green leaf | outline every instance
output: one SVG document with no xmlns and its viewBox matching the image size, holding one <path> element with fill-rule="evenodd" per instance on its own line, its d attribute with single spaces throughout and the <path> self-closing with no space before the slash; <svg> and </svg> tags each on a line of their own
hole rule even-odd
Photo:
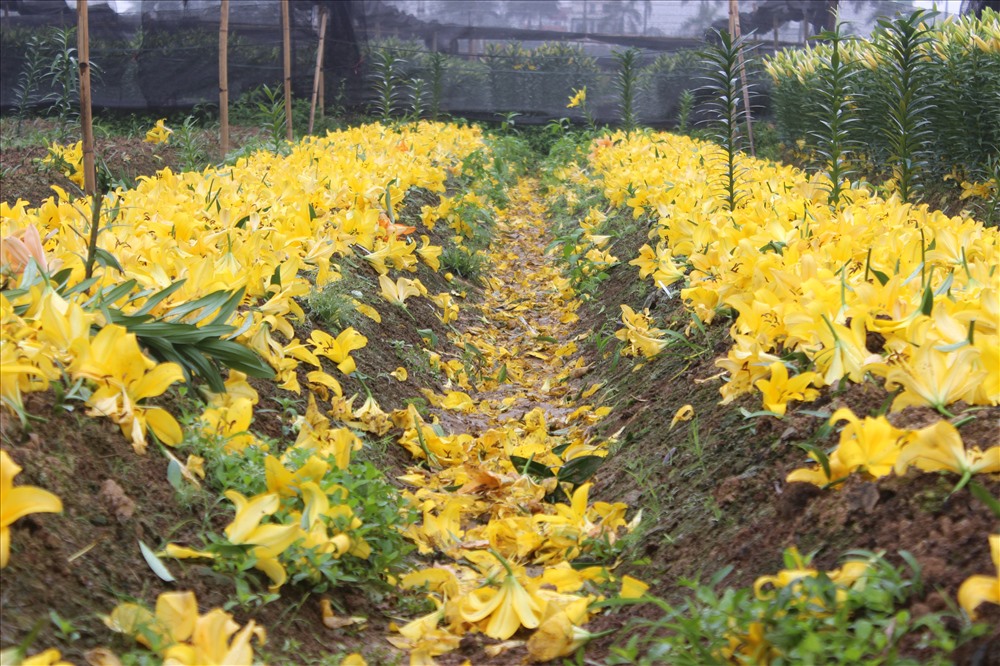
<svg viewBox="0 0 1000 666">
<path fill-rule="evenodd" d="M 543 464 L 530 459 L 512 455 L 510 461 L 519 473 L 535 477 L 540 479 L 551 478 L 555 476 L 552 470 Z"/>
<path fill-rule="evenodd" d="M 187 315 L 196 311 L 201 310 L 200 316 L 186 323 L 195 323 L 220 307 L 230 298 L 230 292 L 223 290 L 217 290 L 197 299 L 176 306 L 169 312 L 170 321 L 179 323 Z"/>
<path fill-rule="evenodd" d="M 133 314 L 139 316 L 147 314 L 161 302 L 179 289 L 186 282 L 186 278 L 182 278 L 148 298 L 145 304 Z"/>
<path fill-rule="evenodd" d="M 1000 500 L 993 496 L 991 492 L 977 482 L 969 480 L 968 487 L 972 495 L 985 504 L 997 519 L 1000 519 Z"/>
<path fill-rule="evenodd" d="M 141 552 L 146 562 L 154 573 L 165 582 L 175 582 L 175 578 L 160 559 L 144 542 L 140 540 L 139 544 Z"/>
<path fill-rule="evenodd" d="M 137 284 L 136 280 L 128 280 L 113 287 L 101 290 L 85 302 L 83 308 L 88 309 L 105 305 L 110 305 L 114 303 L 130 293 Z"/>
<path fill-rule="evenodd" d="M 580 456 L 569 461 L 560 468 L 557 478 L 560 482 L 567 482 L 571 484 L 575 487 L 584 484 L 589 480 L 604 461 L 604 457 L 598 456 Z"/>
<path fill-rule="evenodd" d="M 167 475 L 167 480 L 174 489 L 178 491 L 182 490 L 183 486 L 183 478 L 180 463 L 175 459 L 171 459 L 168 464 Z"/>
<path fill-rule="evenodd" d="M 926 316 L 931 316 L 933 304 L 934 295 L 929 285 L 925 287 L 920 307 L 920 312 Z"/>
<path fill-rule="evenodd" d="M 124 271 L 118 261 L 111 253 L 106 250 L 98 247 L 95 251 L 95 259 L 101 266 L 113 268 L 123 275 Z"/>
</svg>

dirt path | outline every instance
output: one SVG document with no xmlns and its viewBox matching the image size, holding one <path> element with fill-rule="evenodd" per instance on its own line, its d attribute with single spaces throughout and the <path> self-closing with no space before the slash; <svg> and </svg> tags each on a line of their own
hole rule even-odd
<svg viewBox="0 0 1000 666">
<path fill-rule="evenodd" d="M 399 441 L 427 466 L 412 468 L 404 480 L 416 489 L 409 496 L 423 512 L 423 522 L 408 531 L 422 552 L 439 564 L 403 577 L 403 586 L 425 585 L 438 595 L 439 610 L 402 628 L 403 637 L 389 637 L 396 646 L 435 655 L 460 647 L 460 654 L 443 658 L 442 664 L 470 659 L 472 663 L 513 663 L 525 642 L 508 640 L 518 629 L 550 625 L 549 630 L 567 637 L 570 623 L 579 626 L 588 620 L 591 597 L 580 592 L 586 579 L 608 582 L 610 576 L 599 566 L 577 572 L 569 565 L 600 543 L 613 542 L 625 527 L 625 504 L 588 503 L 589 477 L 605 453 L 605 443 L 590 438 L 587 429 L 607 411 L 587 405 L 570 381 L 586 373 L 571 330 L 578 304 L 554 259 L 544 254 L 550 239 L 535 181 L 521 182 L 497 225 L 484 297 L 475 316 L 466 315 L 464 331 L 452 339 L 479 368 L 491 371 L 470 384 L 464 378 L 443 395 L 425 394 L 438 411 L 433 423 L 409 410 L 410 424 Z M 519 608 L 508 586 L 521 588 L 529 598 Z M 538 660 L 551 653 L 544 652 L 539 644 L 528 643 L 529 654 Z M 481 642 L 483 635 L 503 640 L 499 648 Z"/>
</svg>

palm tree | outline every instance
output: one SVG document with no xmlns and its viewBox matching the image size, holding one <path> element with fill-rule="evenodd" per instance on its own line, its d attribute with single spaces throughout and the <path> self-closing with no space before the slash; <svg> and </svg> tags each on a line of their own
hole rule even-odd
<svg viewBox="0 0 1000 666">
<path fill-rule="evenodd" d="M 606 13 L 601 23 L 602 29 L 609 33 L 620 34 L 637 31 L 643 20 L 643 14 L 637 7 L 638 0 L 621 0 L 617 2 L 605 3 Z"/>
<path fill-rule="evenodd" d="M 722 0 L 699 0 L 697 14 L 688 19 L 680 26 L 680 30 L 685 33 L 691 32 L 701 36 L 719 17 L 720 11 L 722 8 Z M 691 0 L 682 0 L 682 4 L 686 4 Z"/>
<path fill-rule="evenodd" d="M 648 25 L 653 9 L 652 0 L 642 0 L 642 35 L 648 35 Z"/>
<path fill-rule="evenodd" d="M 963 0 L 961 7 L 961 13 L 966 14 L 974 14 L 981 17 L 984 9 L 989 8 L 1000 13 L 1000 0 Z"/>
</svg>

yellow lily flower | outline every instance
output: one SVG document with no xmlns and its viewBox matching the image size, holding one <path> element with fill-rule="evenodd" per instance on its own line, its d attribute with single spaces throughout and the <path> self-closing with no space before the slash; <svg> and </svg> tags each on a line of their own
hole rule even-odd
<svg viewBox="0 0 1000 666">
<path fill-rule="evenodd" d="M 585 86 L 575 92 L 569 99 L 567 104 L 567 108 L 575 108 L 585 103 L 587 90 Z"/>
<path fill-rule="evenodd" d="M 404 576 L 400 581 L 400 585 L 407 590 L 422 587 L 426 587 L 429 591 L 441 593 L 445 598 L 456 598 L 460 592 L 460 586 L 458 578 L 452 570 L 442 567 L 431 567 L 412 572 Z"/>
<path fill-rule="evenodd" d="M 263 518 L 276 512 L 280 505 L 279 495 L 272 493 L 261 494 L 249 499 L 236 491 L 230 490 L 223 494 L 236 505 L 236 515 L 225 531 L 226 536 L 231 543 L 253 545 L 251 552 L 256 559 L 255 567 L 263 572 L 272 580 L 271 591 L 279 588 L 286 580 L 287 574 L 277 557 L 304 535 L 298 524 L 260 524 Z"/>
<path fill-rule="evenodd" d="M 157 598 L 155 614 L 139 604 L 131 603 L 120 603 L 104 620 L 105 625 L 114 631 L 128 635 L 147 647 L 161 653 L 174 644 L 185 641 L 192 635 L 198 614 L 197 603 L 194 592 L 165 592 Z"/>
<path fill-rule="evenodd" d="M 661 288 L 665 288 L 684 277 L 683 269 L 675 264 L 669 247 L 659 243 L 655 251 L 648 245 L 643 245 L 639 250 L 639 256 L 629 262 L 629 265 L 638 266 L 640 279 L 652 276 L 654 284 Z"/>
<path fill-rule="evenodd" d="M 398 269 L 414 271 L 417 258 L 414 255 L 416 245 L 402 240 L 392 237 L 386 240 L 380 240 L 378 249 L 368 254 L 364 255 L 364 259 L 370 263 L 381 276 L 386 275 L 388 271 L 387 263 Z"/>
<path fill-rule="evenodd" d="M 428 236 L 422 235 L 420 236 L 422 244 L 416 251 L 422 260 L 434 271 L 438 271 L 440 267 L 440 256 L 443 250 L 441 246 L 432 245 Z"/>
<path fill-rule="evenodd" d="M 802 468 L 794 470 L 786 476 L 786 482 L 805 482 L 824 487 L 834 482 L 841 481 L 847 478 L 852 470 L 841 460 L 837 450 L 835 450 L 827 457 L 830 473 L 828 477 L 821 464 L 811 468 Z M 818 463 L 819 461 L 815 453 L 810 452 L 808 457 Z"/>
<path fill-rule="evenodd" d="M 689 404 L 685 404 L 675 412 L 675 414 L 671 422 L 669 429 L 673 429 L 678 422 L 691 420 L 694 415 L 694 410 L 693 406 Z"/>
<path fill-rule="evenodd" d="M 622 577 L 622 586 L 619 594 L 620 598 L 627 599 L 634 599 L 642 597 L 648 589 L 649 585 L 639 580 L 627 575 Z"/>
<path fill-rule="evenodd" d="M 558 611 L 543 621 L 537 630 L 528 640 L 526 646 L 530 660 L 536 663 L 548 662 L 557 658 L 571 655 L 580 647 L 593 638 L 593 634 L 575 625 L 565 611 Z"/>
<path fill-rule="evenodd" d="M 821 385 L 822 379 L 818 373 L 812 372 L 802 372 L 789 380 L 787 367 L 779 361 L 770 364 L 770 378 L 757 380 L 754 384 L 762 393 L 764 408 L 783 416 L 786 412 L 788 401 L 795 400 L 810 402 L 819 396 L 819 391 L 808 386 L 815 384 Z"/>
<path fill-rule="evenodd" d="M 225 439 L 224 448 L 227 452 L 241 451 L 256 442 L 256 437 L 249 431 L 253 418 L 253 402 L 247 397 L 236 397 L 219 406 L 207 408 L 202 414 L 200 420 L 203 425 L 202 432 L 208 435 L 214 435 Z"/>
<path fill-rule="evenodd" d="M 283 497 L 293 497 L 299 494 L 302 484 L 307 481 L 317 482 L 321 480 L 329 470 L 330 466 L 327 462 L 314 455 L 309 457 L 303 465 L 295 472 L 290 471 L 275 456 L 267 455 L 265 459 L 265 475 L 268 493 L 275 493 Z"/>
<path fill-rule="evenodd" d="M 1000 473 L 1000 446 L 989 447 L 985 452 L 975 447 L 967 450 L 958 431 L 950 422 L 942 420 L 915 432 L 910 443 L 903 447 L 894 465 L 897 475 L 903 475 L 912 465 L 925 472 L 940 471 L 949 471 L 967 477 L 978 473 L 991 474 Z"/>
<path fill-rule="evenodd" d="M 61 162 L 61 170 L 68 179 L 82 189 L 84 184 L 82 141 L 78 141 L 74 144 L 65 146 L 53 142 L 48 149 L 50 154 L 43 159 L 43 164 L 55 165 Z M 60 197 L 65 201 L 69 197 Z"/>
<path fill-rule="evenodd" d="M 801 585 L 797 583 L 804 578 L 814 578 L 820 574 L 817 570 L 808 566 L 807 562 L 800 554 L 797 548 L 793 547 L 786 551 L 786 562 L 791 564 L 790 568 L 782 570 L 774 576 L 764 576 L 757 578 L 754 584 L 754 593 L 760 599 L 771 599 L 777 594 L 779 589 L 791 587 L 797 596 L 801 596 Z M 844 589 L 838 590 L 836 595 L 838 602 L 846 597 L 846 588 L 851 587 L 868 572 L 869 564 L 864 561 L 848 561 L 840 568 L 827 572 L 828 578 L 836 585 Z M 809 599 L 810 604 L 820 604 L 820 599 Z"/>
<path fill-rule="evenodd" d="M 629 355 L 649 358 L 658 355 L 667 345 L 667 341 L 661 338 L 663 331 L 653 327 L 651 319 L 646 313 L 636 313 L 627 305 L 621 304 L 623 328 L 615 333 L 616 337 L 629 345 L 627 351 Z"/>
<path fill-rule="evenodd" d="M 165 144 L 169 143 L 170 134 L 174 131 L 165 126 L 165 118 L 157 120 L 153 128 L 152 128 L 147 132 L 144 141 L 155 144 Z"/>
<path fill-rule="evenodd" d="M 854 382 L 861 382 L 868 367 L 881 361 L 880 355 L 869 353 L 866 347 L 866 332 L 861 318 L 854 318 L 849 327 L 831 322 L 824 317 L 824 326 L 815 328 L 824 348 L 815 355 L 815 361 L 819 370 L 823 373 L 823 380 L 826 385 L 833 385 L 845 376 Z"/>
<path fill-rule="evenodd" d="M 63 509 L 61 500 L 51 492 L 32 486 L 13 487 L 13 478 L 23 470 L 12 460 L 6 451 L 0 449 L 0 570 L 8 565 L 11 539 L 10 526 L 21 517 L 34 513 L 61 513 Z"/>
<path fill-rule="evenodd" d="M 459 307 L 454 301 L 450 293 L 446 292 L 442 292 L 430 299 L 443 310 L 439 316 L 442 323 L 446 324 L 457 319 L 459 311 Z"/>
<path fill-rule="evenodd" d="M 977 370 L 974 361 L 980 354 L 974 346 L 965 346 L 956 351 L 950 352 L 941 351 L 931 344 L 924 344 L 915 350 L 910 362 L 891 367 L 886 377 L 886 390 L 891 391 L 900 386 L 905 390 L 892 402 L 892 411 L 898 411 L 907 406 L 930 406 L 945 413 L 948 405 L 959 400 L 971 400 L 978 387 L 987 377 L 986 369 Z"/>
<path fill-rule="evenodd" d="M 170 647 L 164 653 L 164 666 L 251 666 L 254 662 L 251 641 L 254 636 L 263 643 L 265 635 L 263 629 L 257 626 L 252 619 L 242 630 L 229 613 L 217 608 L 198 618 L 193 631 L 190 644 L 178 644 Z"/>
<path fill-rule="evenodd" d="M 357 310 L 362 314 L 377 323 L 381 323 L 381 315 L 375 308 L 367 304 L 361 302 L 354 299 L 353 303 Z"/>
<path fill-rule="evenodd" d="M 175 363 L 156 363 L 148 359 L 140 349 L 135 335 L 118 325 L 108 324 L 90 341 L 78 340 L 74 350 L 76 357 L 70 369 L 72 375 L 93 380 L 99 385 L 86 402 L 91 406 L 90 414 L 107 416 L 119 425 L 123 434 L 130 438 L 137 453 L 144 453 L 147 445 L 145 432 L 148 427 L 164 443 L 172 446 L 180 443 L 184 437 L 179 424 L 166 410 L 156 407 L 145 407 L 138 404 L 140 400 L 161 395 L 172 384 L 184 379 L 183 370 Z"/>
<path fill-rule="evenodd" d="M 390 636 L 386 639 L 397 648 L 410 650 L 410 666 L 428 666 L 434 664 L 433 657 L 457 649 L 461 641 L 461 637 L 437 626 L 444 617 L 445 611 L 443 606 L 437 610 L 425 616 L 416 619 L 401 627 L 390 626 L 398 631 L 401 636 Z"/>
<path fill-rule="evenodd" d="M 476 405 L 469 395 L 463 392 L 457 391 L 449 391 L 441 404 L 442 407 L 449 410 L 458 411 L 468 413 L 475 411 Z"/>
<path fill-rule="evenodd" d="M 507 563 L 503 561 L 507 571 L 503 581 L 498 589 L 483 587 L 475 590 L 461 599 L 458 614 L 462 620 L 472 623 L 479 623 L 483 633 L 490 637 L 505 640 L 509 638 L 522 627 L 533 629 L 539 626 L 543 605 L 522 586 Z M 488 618 L 485 627 L 480 624 Z"/>
<path fill-rule="evenodd" d="M 55 648 L 50 648 L 35 655 L 18 660 L 18 655 L 14 654 L 14 661 L 10 663 L 20 666 L 73 666 L 72 662 L 64 661 L 60 651 Z M 0 656 L 0 663 L 7 664 L 8 651 L 6 649 Z"/>
<path fill-rule="evenodd" d="M 348 375 L 355 371 L 356 367 L 354 359 L 350 356 L 351 352 L 364 348 L 367 344 L 367 338 L 359 333 L 352 327 L 347 327 L 335 338 L 325 332 L 318 329 L 311 331 L 310 340 L 314 346 L 317 354 L 325 357 L 336 363 L 339 370 Z"/>
<path fill-rule="evenodd" d="M 327 399 L 330 392 L 339 397 L 343 397 L 343 390 L 338 380 L 327 373 L 320 370 L 308 372 L 306 379 L 309 384 L 310 389 L 319 394 L 320 398 Z"/>
<path fill-rule="evenodd" d="M 997 570 L 996 576 L 976 575 L 967 578 L 960 587 L 958 593 L 959 604 L 974 620 L 977 616 L 976 609 L 983 603 L 1000 604 L 1000 534 L 993 534 L 988 538 L 992 560 Z"/>
<path fill-rule="evenodd" d="M 390 302 L 401 306 L 405 304 L 405 300 L 412 296 L 418 296 L 422 294 L 422 286 L 418 280 L 399 277 L 395 283 L 386 275 L 384 274 L 379 276 L 379 282 L 382 292 L 383 297 Z"/>
<path fill-rule="evenodd" d="M 850 471 L 863 471 L 875 478 L 882 478 L 891 472 L 900 452 L 905 445 L 910 432 L 894 428 L 884 417 L 859 419 L 849 408 L 840 408 L 830 417 L 829 424 L 834 425 L 843 419 L 850 423 L 841 431 L 839 444 L 836 452 L 842 465 Z"/>
</svg>

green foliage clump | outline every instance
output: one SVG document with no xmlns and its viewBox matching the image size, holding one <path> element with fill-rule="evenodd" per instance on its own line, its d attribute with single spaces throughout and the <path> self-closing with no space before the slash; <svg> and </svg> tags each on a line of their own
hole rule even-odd
<svg viewBox="0 0 1000 666">
<path fill-rule="evenodd" d="M 956 183 L 989 181 L 993 161 L 1000 152 L 1000 59 L 990 48 L 1000 14 L 987 8 L 980 17 L 971 16 L 930 24 L 935 14 L 923 11 L 880 21 L 870 39 L 821 44 L 805 50 L 785 50 L 768 59 L 765 66 L 774 84 L 772 100 L 781 139 L 787 143 L 800 142 L 808 153 L 825 166 L 831 158 L 822 154 L 814 130 L 831 119 L 830 79 L 834 56 L 845 75 L 841 82 L 842 110 L 866 120 L 841 126 L 841 137 L 858 149 L 843 164 L 870 178 L 892 181 L 903 200 L 918 201 L 924 189 L 953 178 Z"/>
<path fill-rule="evenodd" d="M 724 154 L 720 177 L 716 177 L 722 190 L 722 197 L 728 210 L 734 210 L 747 193 L 740 189 L 740 179 L 746 168 L 742 164 L 741 152 L 748 146 L 747 135 L 743 128 L 748 121 L 749 111 L 746 107 L 744 93 L 740 75 L 740 56 L 745 47 L 745 37 L 733 39 L 729 32 L 723 31 L 718 34 L 718 43 L 702 52 L 705 68 L 705 91 L 710 95 L 706 104 L 711 120 L 710 137 L 722 146 Z"/>
<path fill-rule="evenodd" d="M 906 607 L 909 599 L 921 592 L 919 564 L 907 553 L 900 554 L 906 566 L 894 566 L 883 555 L 865 551 L 852 551 L 842 571 L 851 566 L 868 565 L 865 571 L 853 583 L 836 582 L 836 573 L 829 575 L 823 572 L 801 573 L 809 564 L 801 560 L 796 551 L 785 551 L 787 573 L 797 573 L 786 585 L 772 589 L 768 581 L 751 588 L 718 588 L 732 567 L 727 567 L 705 584 L 688 581 L 689 599 L 676 606 L 656 597 L 640 600 L 653 603 L 665 613 L 660 619 L 640 622 L 648 632 L 636 634 L 624 645 L 614 647 L 607 664 L 671 664 L 692 666 L 766 663 L 779 664 L 950 664 L 949 654 L 961 643 L 984 632 L 985 625 L 970 625 L 955 617 L 957 613 L 930 613 L 916 618 Z M 920 650 L 920 659 L 904 654 L 905 648 Z"/>
</svg>

